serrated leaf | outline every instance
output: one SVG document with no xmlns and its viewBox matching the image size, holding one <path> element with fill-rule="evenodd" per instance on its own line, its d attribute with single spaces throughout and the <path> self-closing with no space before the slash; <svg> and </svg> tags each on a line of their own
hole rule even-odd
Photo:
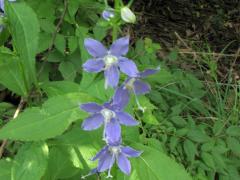
<svg viewBox="0 0 240 180">
<path fill-rule="evenodd" d="M 40 180 L 44 173 L 47 167 L 48 149 L 48 147 L 46 143 L 34 143 L 30 144 L 27 144 L 23 145 L 16 156 L 14 160 L 14 163 L 12 167 L 12 171 L 11 180 L 30 180 L 34 179 L 36 180 Z"/>
<path fill-rule="evenodd" d="M 227 139 L 227 143 L 228 147 L 232 150 L 233 153 L 240 154 L 240 143 L 238 139 L 232 137 L 228 137 Z"/>
<path fill-rule="evenodd" d="M 85 118 L 87 114 L 79 109 L 79 104 L 86 102 L 94 102 L 95 100 L 88 95 L 83 93 L 70 93 L 72 94 L 67 94 L 63 96 L 58 96 L 48 99 L 42 106 L 42 108 L 29 108 L 24 112 L 20 114 L 17 118 L 12 120 L 7 124 L 0 130 L 0 139 L 6 139 L 28 141 L 37 141 L 52 138 L 63 133 L 68 127 L 71 123 L 77 120 Z"/>
<path fill-rule="evenodd" d="M 8 20 L 12 34 L 14 45 L 15 46 L 20 57 L 21 63 L 22 64 L 25 77 L 28 84 L 28 88 L 29 90 L 32 83 L 37 83 L 36 76 L 35 57 L 37 53 L 38 47 L 38 40 L 40 29 L 40 28 L 37 16 L 35 13 L 26 3 L 22 2 L 18 2 L 16 3 L 5 3 L 7 4 L 6 8 L 6 12 L 8 19 Z"/>
</svg>

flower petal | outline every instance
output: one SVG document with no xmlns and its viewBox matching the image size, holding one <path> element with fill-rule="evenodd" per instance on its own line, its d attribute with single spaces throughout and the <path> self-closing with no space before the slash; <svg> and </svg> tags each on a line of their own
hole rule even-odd
<svg viewBox="0 0 240 180">
<path fill-rule="evenodd" d="M 116 56 L 119 56 L 126 55 L 129 49 L 129 36 L 128 36 L 118 39 L 114 42 L 113 43 L 110 48 L 110 53 Z"/>
<path fill-rule="evenodd" d="M 139 124 L 139 122 L 135 120 L 132 116 L 127 113 L 123 112 L 116 112 L 117 117 L 120 123 L 123 124 L 127 126 L 135 126 Z"/>
<path fill-rule="evenodd" d="M 119 79 L 119 71 L 117 67 L 118 66 L 113 65 L 109 67 L 104 71 L 104 72 L 106 84 L 106 86 L 115 87 L 118 85 Z"/>
<path fill-rule="evenodd" d="M 114 109 L 119 110 L 123 110 L 124 107 L 128 104 L 130 97 L 130 95 L 128 89 L 124 88 L 124 86 L 120 86 L 115 92 L 114 96 L 113 97 L 112 107 L 113 105 Z"/>
<path fill-rule="evenodd" d="M 141 94 L 145 94 L 149 92 L 151 90 L 151 86 L 150 88 L 149 84 L 142 82 L 144 81 L 136 80 L 133 85 L 134 89 L 134 91 L 137 95 Z"/>
<path fill-rule="evenodd" d="M 91 113 L 96 113 L 101 111 L 102 110 L 102 106 L 98 105 L 97 103 L 91 102 L 92 103 L 88 103 L 82 104 L 81 103 L 80 108 L 85 111 Z"/>
<path fill-rule="evenodd" d="M 83 64 L 83 69 L 88 72 L 101 72 L 99 71 L 103 70 L 104 65 L 105 65 L 103 61 L 104 60 L 93 60 L 91 59 L 87 61 Z"/>
<path fill-rule="evenodd" d="M 131 77 L 136 77 L 138 74 L 138 70 L 136 65 L 133 61 L 128 59 L 124 57 L 119 57 L 119 61 L 118 64 L 120 68 L 121 71 Z"/>
<path fill-rule="evenodd" d="M 82 124 L 82 129 L 83 129 L 87 131 L 93 130 L 98 128 L 102 125 L 104 121 L 104 117 L 101 114 L 97 113 L 99 114 L 95 114 L 84 120 L 84 122 Z"/>
<path fill-rule="evenodd" d="M 107 50 L 104 45 L 100 42 L 91 38 L 86 38 L 84 41 L 84 45 L 88 52 L 88 53 L 94 57 L 102 57 L 106 55 L 107 54 Z"/>
<path fill-rule="evenodd" d="M 117 157 L 117 164 L 121 171 L 126 174 L 129 175 L 131 171 L 131 166 L 130 162 L 124 154 L 120 153 Z"/>
<path fill-rule="evenodd" d="M 128 157 L 137 157 L 141 155 L 142 153 L 142 151 L 138 151 L 128 146 L 124 147 L 121 148 L 122 153 L 123 153 Z"/>
<path fill-rule="evenodd" d="M 156 73 L 160 70 L 160 67 L 159 67 L 155 69 L 147 69 L 142 72 L 139 73 L 139 76 L 143 78 L 147 77 L 148 76 L 152 75 Z"/>
<path fill-rule="evenodd" d="M 108 169 L 111 169 L 115 161 L 115 157 L 113 156 L 108 152 L 103 155 L 105 156 L 103 156 L 99 159 L 98 166 L 98 172 L 102 172 Z"/>
<path fill-rule="evenodd" d="M 108 147 L 109 146 L 106 146 L 100 150 L 91 160 L 94 161 L 97 159 L 101 158 L 104 154 L 105 156 L 106 151 L 107 153 Z"/>
<path fill-rule="evenodd" d="M 105 137 L 108 142 L 112 144 L 112 143 L 116 142 L 120 142 L 119 141 L 121 138 L 121 128 L 119 122 L 114 118 L 113 117 L 110 121 L 110 122 L 107 123 L 105 129 L 106 127 L 105 132 Z"/>
</svg>

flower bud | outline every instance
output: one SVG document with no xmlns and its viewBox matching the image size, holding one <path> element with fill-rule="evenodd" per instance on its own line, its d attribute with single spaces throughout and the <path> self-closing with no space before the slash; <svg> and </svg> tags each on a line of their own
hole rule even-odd
<svg viewBox="0 0 240 180">
<path fill-rule="evenodd" d="M 106 10 L 105 9 L 102 13 L 102 16 L 105 20 L 110 21 L 110 19 L 114 17 L 115 13 L 114 15 L 114 10 L 110 9 Z"/>
<path fill-rule="evenodd" d="M 126 6 L 122 8 L 121 9 L 121 17 L 123 20 L 124 21 L 128 23 L 135 23 L 136 21 L 136 17 L 134 13 Z"/>
</svg>

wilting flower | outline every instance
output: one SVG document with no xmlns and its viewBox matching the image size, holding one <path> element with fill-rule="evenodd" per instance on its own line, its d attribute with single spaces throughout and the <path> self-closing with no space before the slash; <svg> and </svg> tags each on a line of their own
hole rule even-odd
<svg viewBox="0 0 240 180">
<path fill-rule="evenodd" d="M 118 140 L 121 136 L 121 129 L 120 124 L 122 124 L 128 126 L 133 126 L 138 125 L 138 123 L 132 116 L 127 113 L 123 112 L 124 107 L 125 107 L 128 102 L 128 98 L 122 98 L 122 96 L 114 96 L 113 100 L 110 102 L 104 103 L 103 105 L 99 105 L 93 102 L 80 105 L 81 109 L 91 114 L 82 124 L 82 128 L 87 131 L 90 131 L 98 128 L 102 125 L 104 125 L 103 139 L 106 141 L 110 141 L 113 142 Z M 118 91 L 118 95 L 125 95 L 120 92 L 119 93 Z M 125 93 L 125 90 L 121 92 Z"/>
<path fill-rule="evenodd" d="M 3 12 L 4 10 L 4 1 L 6 0 L 0 0 L 0 8 Z M 15 2 L 17 0 L 7 0 L 10 2 Z"/>
<path fill-rule="evenodd" d="M 136 157 L 140 156 L 142 152 L 140 151 L 138 151 L 128 146 L 122 146 L 121 144 L 121 140 L 117 142 L 108 142 L 108 144 L 97 153 L 95 157 L 92 158 L 93 161 L 98 160 L 97 172 L 102 172 L 108 170 L 108 176 L 106 177 L 112 177 L 111 174 L 111 169 L 115 162 L 115 160 L 117 164 L 121 171 L 126 174 L 129 175 L 131 171 L 131 165 L 129 160 L 127 159 L 130 157 Z"/>
<path fill-rule="evenodd" d="M 122 8 L 121 9 L 121 17 L 123 20 L 124 21 L 128 23 L 135 23 L 136 21 L 136 17 L 134 13 L 126 6 Z"/>
<path fill-rule="evenodd" d="M 98 73 L 96 72 L 104 71 L 105 81 L 105 88 L 109 87 L 107 86 L 115 87 L 118 85 L 119 79 L 119 69 L 124 73 L 130 77 L 136 77 L 138 73 L 138 70 L 134 62 L 123 56 L 126 55 L 129 49 L 129 37 L 127 36 L 128 37 L 124 37 L 117 40 L 111 45 L 109 50 L 106 49 L 102 43 L 96 40 L 89 38 L 85 39 L 85 47 L 89 53 L 89 54 L 93 56 L 93 59 L 88 60 L 87 62 L 83 64 L 83 67 L 85 71 L 89 72 L 93 72 Z"/>
<path fill-rule="evenodd" d="M 102 12 L 102 16 L 105 20 L 110 21 L 110 19 L 114 17 L 115 13 L 114 15 L 114 10 L 112 9 L 107 9 Z"/>
</svg>

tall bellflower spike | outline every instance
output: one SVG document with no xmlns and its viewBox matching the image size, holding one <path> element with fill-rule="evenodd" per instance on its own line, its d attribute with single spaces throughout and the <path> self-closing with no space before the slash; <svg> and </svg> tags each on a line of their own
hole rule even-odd
<svg viewBox="0 0 240 180">
<path fill-rule="evenodd" d="M 128 146 L 123 146 L 121 145 L 121 141 L 120 141 L 116 143 L 109 143 L 97 153 L 95 157 L 92 158 L 93 161 L 98 160 L 97 172 L 102 172 L 108 170 L 108 176 L 106 177 L 112 177 L 111 172 L 110 172 L 113 165 L 114 165 L 115 161 L 122 172 L 128 175 L 130 174 L 131 170 L 131 165 L 129 160 L 127 159 L 130 157 L 136 157 L 140 156 L 142 152 L 140 151 L 138 151 Z"/>
<path fill-rule="evenodd" d="M 140 71 L 136 77 L 129 77 L 117 91 L 118 92 L 122 92 L 120 93 L 125 95 L 123 96 L 127 99 L 129 99 L 130 94 L 131 90 L 135 96 L 137 105 L 138 105 L 139 109 L 142 109 L 140 110 L 144 111 L 144 107 L 141 107 L 141 106 L 136 96 L 137 95 L 145 94 L 149 92 L 151 89 L 150 85 L 141 80 L 145 78 L 148 76 L 152 75 L 156 73 L 160 70 L 160 67 L 156 68 L 158 69 L 146 69 L 145 71 L 141 72 Z M 116 94 L 117 96 L 117 93 Z"/>
<path fill-rule="evenodd" d="M 114 10 L 112 9 L 106 9 L 102 12 L 102 16 L 105 20 L 110 21 L 110 19 L 114 17 L 115 15 Z"/>
<path fill-rule="evenodd" d="M 127 54 L 127 53 L 129 49 L 129 37 L 127 36 L 117 40 L 111 45 L 109 50 L 106 49 L 102 43 L 96 40 L 89 38 L 85 39 L 84 45 L 87 50 L 89 54 L 93 56 L 93 58 L 88 60 L 87 62 L 83 64 L 84 71 L 98 73 L 96 72 L 104 71 L 105 81 L 105 89 L 109 86 L 113 87 L 117 87 L 119 80 L 119 70 L 130 77 L 136 77 L 139 73 L 137 68 L 134 62 L 123 56 Z"/>
<path fill-rule="evenodd" d="M 108 141 L 114 142 L 121 138 L 121 129 L 120 124 L 128 126 L 134 126 L 138 125 L 138 121 L 135 120 L 132 116 L 127 113 L 123 112 L 123 109 L 127 103 L 122 101 L 127 101 L 128 103 L 128 99 L 124 98 L 120 100 L 121 96 L 117 97 L 119 98 L 115 97 L 111 102 L 104 103 L 103 105 L 99 105 L 93 102 L 84 104 L 81 105 L 80 108 L 85 111 L 89 113 L 90 115 L 82 124 L 82 128 L 87 131 L 89 131 L 94 130 L 98 128 L 102 125 L 104 125 L 103 138 L 105 141 L 110 142 Z M 125 90 L 121 92 L 125 93 Z"/>
</svg>

